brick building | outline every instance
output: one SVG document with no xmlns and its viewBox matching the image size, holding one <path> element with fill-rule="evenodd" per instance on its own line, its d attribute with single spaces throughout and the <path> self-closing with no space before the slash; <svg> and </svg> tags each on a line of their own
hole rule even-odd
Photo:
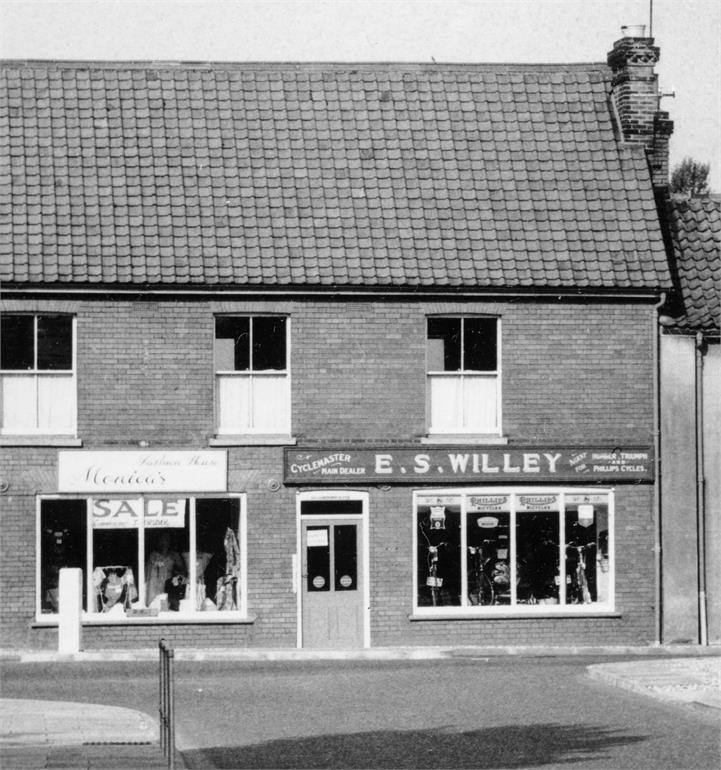
<svg viewBox="0 0 721 770">
<path fill-rule="evenodd" d="M 663 574 L 663 639 L 668 642 L 721 644 L 721 485 L 718 470 L 721 465 L 721 349 L 719 345 L 721 318 L 721 196 L 710 195 L 706 197 L 685 199 L 677 196 L 667 202 L 665 221 L 668 227 L 674 287 L 662 312 L 661 367 L 662 504 L 664 569 Z"/>
<path fill-rule="evenodd" d="M 1 193 L 8 218 L 0 236 L 2 292 L 2 432 L 2 644 L 29 647 L 55 645 L 60 567 L 83 570 L 84 647 L 150 646 L 162 635 L 183 646 L 372 646 L 408 644 L 648 644 L 659 637 L 658 501 L 656 491 L 657 307 L 670 280 L 655 201 L 665 185 L 669 116 L 658 112 L 652 38 L 618 40 L 606 65 L 259 65 L 124 63 L 4 62 L 1 134 L 9 162 Z"/>
</svg>

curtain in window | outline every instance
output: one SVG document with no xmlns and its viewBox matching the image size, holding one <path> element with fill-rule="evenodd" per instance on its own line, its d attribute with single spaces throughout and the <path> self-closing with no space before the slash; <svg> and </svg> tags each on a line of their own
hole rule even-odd
<svg viewBox="0 0 721 770">
<path fill-rule="evenodd" d="M 218 433 L 232 434 L 248 432 L 285 433 L 289 431 L 288 380 L 286 375 L 264 375 L 257 376 L 218 375 Z"/>
<path fill-rule="evenodd" d="M 495 376 L 453 375 L 430 376 L 431 400 L 431 432 L 493 432 L 497 430 L 497 381 Z"/>
</svg>

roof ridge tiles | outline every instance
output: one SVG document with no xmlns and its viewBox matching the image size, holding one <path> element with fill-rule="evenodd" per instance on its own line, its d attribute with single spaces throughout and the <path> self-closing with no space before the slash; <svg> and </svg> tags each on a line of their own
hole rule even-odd
<svg viewBox="0 0 721 770">
<path fill-rule="evenodd" d="M 604 62 L 578 62 L 556 63 L 530 62 L 434 62 L 406 61 L 248 61 L 178 60 L 130 60 L 16 59 L 0 59 L 0 68 L 22 68 L 45 67 L 49 69 L 103 70 L 146 70 L 151 69 L 217 71 L 236 70 L 282 72 L 321 72 L 354 70 L 372 72 L 402 72 L 406 71 L 433 72 L 472 71 L 476 70 L 506 72 L 539 71 L 558 72 L 581 70 L 608 72 L 610 67 Z"/>
</svg>

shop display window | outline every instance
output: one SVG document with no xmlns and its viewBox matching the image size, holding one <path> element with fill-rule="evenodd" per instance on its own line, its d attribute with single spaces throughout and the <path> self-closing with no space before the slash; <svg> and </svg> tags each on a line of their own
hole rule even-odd
<svg viewBox="0 0 721 770">
<path fill-rule="evenodd" d="M 287 318 L 282 316 L 216 316 L 214 354 L 215 360 L 217 433 L 222 434 L 245 434 L 249 433 L 286 434 L 290 432 L 290 392 L 287 349 L 288 327 Z"/>
<path fill-rule="evenodd" d="M 115 619 L 196 616 L 209 619 L 219 613 L 245 613 L 244 570 L 244 520 L 241 497 L 205 498 L 141 497 L 131 498 L 40 500 L 40 613 L 47 614 L 58 612 L 57 591 L 59 568 L 72 566 L 82 568 L 84 576 L 84 609 L 89 615 Z"/>
<path fill-rule="evenodd" d="M 194 604 L 196 611 L 238 611 L 241 606 L 241 585 L 242 570 L 239 536 L 240 528 L 240 507 L 239 500 L 234 498 L 204 499 L 196 501 L 196 532 L 195 591 Z"/>
<path fill-rule="evenodd" d="M 418 606 L 457 606 L 461 604 L 461 571 L 460 567 L 461 541 L 461 524 L 460 520 L 461 502 L 458 497 L 419 497 L 416 513 L 418 574 Z"/>
<path fill-rule="evenodd" d="M 602 498 L 598 498 L 595 503 L 587 501 L 584 495 L 568 495 L 566 499 L 565 526 L 566 594 L 565 599 L 567 604 L 607 603 L 609 599 L 608 505 Z"/>
<path fill-rule="evenodd" d="M 32 434 L 74 434 L 76 427 L 76 381 L 74 359 L 74 320 L 72 316 L 59 314 L 36 315 L 3 313 L 0 318 L 0 382 L 1 418 L 0 432 L 13 435 Z"/>
<path fill-rule="evenodd" d="M 489 434 L 500 432 L 500 374 L 498 332 L 499 324 L 497 318 L 481 317 L 432 317 L 427 320 L 426 356 L 428 387 L 429 432 L 440 434 L 467 433 Z"/>
<path fill-rule="evenodd" d="M 611 609 L 613 602 L 613 578 L 611 544 L 613 496 L 611 491 L 477 489 L 454 492 L 415 493 L 414 502 L 416 557 L 415 601 L 420 613 L 452 607 L 467 614 L 515 612 L 522 614 L 544 611 L 591 611 L 595 608 Z"/>
<path fill-rule="evenodd" d="M 473 498 L 468 502 L 466 516 L 466 555 L 468 582 L 468 601 L 471 606 L 490 606 L 510 603 L 510 514 L 508 508 L 508 495 L 498 496 L 498 502 L 494 503 L 492 512 L 475 509 Z"/>
<path fill-rule="evenodd" d="M 79 568 L 84 570 L 86 561 L 87 525 L 87 506 L 85 500 L 70 500 L 55 499 L 44 501 L 41 509 L 39 526 L 40 566 L 39 593 L 40 614 L 58 613 L 59 600 L 58 589 L 60 568 Z M 84 581 L 84 590 L 83 605 L 87 606 L 86 586 Z"/>
</svg>

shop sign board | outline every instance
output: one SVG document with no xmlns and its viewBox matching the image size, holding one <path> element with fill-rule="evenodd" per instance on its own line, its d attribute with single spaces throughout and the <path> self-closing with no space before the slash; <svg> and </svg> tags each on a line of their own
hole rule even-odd
<svg viewBox="0 0 721 770">
<path fill-rule="evenodd" d="M 460 509 L 461 501 L 461 497 L 457 496 L 418 496 L 417 501 L 418 505 L 431 507 L 436 506 L 458 506 Z"/>
<path fill-rule="evenodd" d="M 555 511 L 559 511 L 559 496 L 555 494 L 526 494 L 518 496 L 517 511 L 522 512 L 532 512 Z"/>
<path fill-rule="evenodd" d="M 185 525 L 186 499 L 161 499 L 145 498 L 145 509 L 143 522 L 146 529 L 151 528 L 165 528 L 169 527 L 178 528 L 183 528 Z"/>
<path fill-rule="evenodd" d="M 510 512 L 510 496 L 505 494 L 499 495 L 474 495 L 469 497 L 467 509 L 470 512 Z"/>
<path fill-rule="evenodd" d="M 143 513 L 143 501 L 141 497 L 136 499 L 93 499 L 92 504 L 92 523 L 93 529 L 137 529 Z"/>
<path fill-rule="evenodd" d="M 124 493 L 149 492 L 153 493 L 180 492 L 227 492 L 227 453 L 222 450 L 178 451 L 75 451 L 58 451 L 58 491 L 78 493 Z"/>
<path fill-rule="evenodd" d="M 145 529 L 156 528 L 184 528 L 185 522 L 186 499 L 173 500 L 152 498 L 120 499 L 92 499 L 92 523 L 93 529 L 138 529 L 141 521 Z"/>
<path fill-rule="evenodd" d="M 493 483 L 572 482 L 587 483 L 652 482 L 654 477 L 653 452 L 649 447 L 562 447 L 558 446 L 526 447 L 406 447 L 390 446 L 379 448 L 294 448 L 285 450 L 285 482 L 289 484 L 333 484 L 367 482 L 376 483 L 446 483 L 450 482 Z"/>
<path fill-rule="evenodd" d="M 565 499 L 566 505 L 580 505 L 584 504 L 601 505 L 608 504 L 608 495 L 604 494 L 566 494 Z"/>
</svg>

